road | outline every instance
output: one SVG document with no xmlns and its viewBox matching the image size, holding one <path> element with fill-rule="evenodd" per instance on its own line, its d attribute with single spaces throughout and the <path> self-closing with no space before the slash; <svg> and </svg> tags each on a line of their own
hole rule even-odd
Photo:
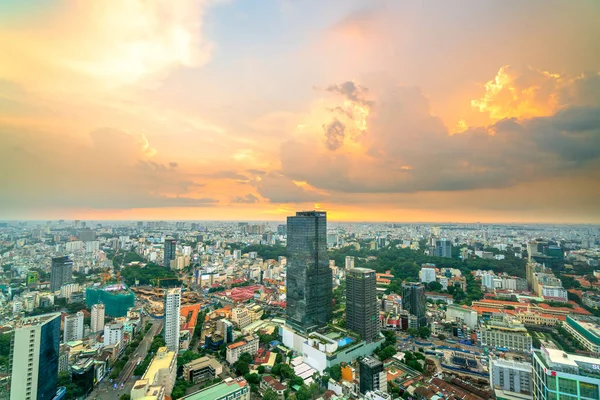
<svg viewBox="0 0 600 400">
<path fill-rule="evenodd" d="M 90 399 L 117 400 L 124 394 L 129 394 L 136 379 L 132 374 L 136 367 L 139 356 L 143 360 L 146 356 L 154 337 L 162 331 L 163 321 L 150 319 L 152 326 L 146 334 L 135 351 L 131 355 L 129 360 L 123 368 L 119 377 L 111 383 L 107 376 L 95 389 L 88 398 Z M 114 391 L 113 386 L 115 382 L 118 383 L 118 389 Z"/>
</svg>

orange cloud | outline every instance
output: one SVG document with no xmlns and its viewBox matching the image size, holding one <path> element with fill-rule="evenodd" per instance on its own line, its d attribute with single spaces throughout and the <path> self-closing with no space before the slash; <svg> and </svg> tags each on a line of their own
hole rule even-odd
<svg viewBox="0 0 600 400">
<path fill-rule="evenodd" d="M 484 85 L 485 91 L 483 97 L 471 101 L 471 106 L 483 113 L 487 113 L 492 120 L 516 117 L 521 118 L 530 118 L 540 116 L 548 116 L 555 112 L 560 106 L 560 93 L 566 82 L 560 75 L 536 69 L 530 68 L 523 70 L 508 65 L 500 68 L 495 78 Z"/>
<path fill-rule="evenodd" d="M 197 66 L 207 62 L 212 45 L 200 35 L 204 7 L 209 1 L 178 0 L 174 2 L 166 0 L 149 1 L 139 0 L 106 0 L 95 2 L 80 0 L 64 0 L 53 7 L 52 12 L 34 21 L 35 30 L 31 24 L 27 28 L 11 26 L 0 28 L 0 52 L 8 62 L 0 63 L 0 77 L 26 83 L 31 86 L 63 90 L 74 85 L 84 85 L 88 91 L 91 83 L 105 87 L 110 87 L 131 83 L 175 65 Z"/>
</svg>

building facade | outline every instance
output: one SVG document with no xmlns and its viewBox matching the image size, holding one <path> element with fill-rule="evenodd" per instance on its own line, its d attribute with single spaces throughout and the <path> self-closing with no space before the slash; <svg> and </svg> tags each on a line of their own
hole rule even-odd
<svg viewBox="0 0 600 400">
<path fill-rule="evenodd" d="M 254 336 L 249 335 L 244 338 L 244 340 L 233 343 L 227 346 L 226 353 L 226 361 L 231 365 L 238 361 L 241 354 L 247 352 L 253 356 L 257 354 L 259 346 L 259 338 Z"/>
<path fill-rule="evenodd" d="M 360 393 L 364 394 L 371 391 L 379 390 L 383 392 L 387 392 L 387 376 L 382 362 L 373 357 L 365 357 L 359 361 L 359 383 Z"/>
<path fill-rule="evenodd" d="M 105 321 L 105 308 L 104 304 L 94 304 L 91 309 L 91 331 L 95 333 L 104 330 Z"/>
<path fill-rule="evenodd" d="M 287 272 L 286 293 L 287 297 L 286 310 L 286 322 L 291 326 L 301 331 L 310 331 L 326 325 L 332 318 L 332 272 L 330 268 L 327 250 L 327 231 L 326 212 L 308 211 L 306 212 L 297 212 L 295 216 L 287 218 Z"/>
<path fill-rule="evenodd" d="M 163 265 L 168 268 L 170 268 L 171 262 L 171 261 L 175 259 L 176 255 L 177 240 L 176 239 L 168 238 L 169 239 L 165 239 L 164 246 L 164 260 Z"/>
<path fill-rule="evenodd" d="M 347 271 L 346 284 L 346 328 L 359 334 L 364 341 L 371 342 L 377 338 L 380 330 L 379 312 L 379 308 L 376 290 L 376 274 L 374 270 L 362 268 L 354 268 Z"/>
<path fill-rule="evenodd" d="M 62 257 L 58 257 L 52 258 L 51 265 L 51 273 L 50 290 L 55 291 L 59 290 L 63 285 L 73 282 L 72 273 L 73 262 L 69 258 L 67 255 Z"/>
<path fill-rule="evenodd" d="M 509 392 L 527 395 L 531 395 L 533 390 L 532 368 L 531 363 L 527 362 L 510 361 L 503 359 L 491 359 L 489 364 L 490 384 L 493 391 L 498 389 Z"/>
<path fill-rule="evenodd" d="M 26 318 L 20 321 L 15 329 L 11 350 L 12 357 L 11 364 L 11 384 L 10 399 L 33 400 L 38 399 L 49 400 L 53 398 L 57 392 L 60 336 L 60 313 L 55 313 Z"/>
<path fill-rule="evenodd" d="M 164 318 L 165 322 L 164 327 L 164 337 L 167 348 L 171 351 L 177 353 L 179 349 L 180 329 L 180 318 L 181 296 L 181 288 L 173 288 L 168 290 L 165 292 L 164 311 Z"/>
<path fill-rule="evenodd" d="M 480 328 L 481 343 L 486 346 L 501 347 L 516 351 L 526 352 L 530 352 L 532 347 L 532 339 L 527 330 L 518 320 L 505 317 L 500 320 L 493 320 L 489 321 Z"/>
<path fill-rule="evenodd" d="M 64 342 L 76 341 L 82 339 L 84 334 L 84 315 L 82 311 L 80 311 L 75 314 L 67 315 L 64 320 Z"/>
<path fill-rule="evenodd" d="M 423 285 L 420 283 L 413 283 L 409 282 L 402 285 L 402 297 L 403 309 L 409 312 L 409 313 L 417 318 L 417 323 L 418 327 L 423 327 L 427 325 L 426 315 L 425 317 L 426 303 L 425 290 Z"/>
<path fill-rule="evenodd" d="M 123 329 L 123 324 L 119 322 L 120 323 L 115 323 L 109 324 L 104 327 L 104 340 L 103 344 L 106 346 L 115 345 L 122 341 L 123 337 L 124 327 Z"/>
<path fill-rule="evenodd" d="M 533 397 L 536 400 L 595 400 L 600 399 L 600 361 L 596 358 L 565 353 L 564 351 L 555 349 L 548 349 L 541 345 L 540 350 L 534 350 L 532 363 L 534 376 Z"/>
</svg>

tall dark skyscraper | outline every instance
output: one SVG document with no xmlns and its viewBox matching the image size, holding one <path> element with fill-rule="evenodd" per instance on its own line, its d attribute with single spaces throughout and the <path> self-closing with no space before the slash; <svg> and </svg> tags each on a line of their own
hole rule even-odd
<svg viewBox="0 0 600 400">
<path fill-rule="evenodd" d="M 58 376 L 58 367 L 60 336 L 60 313 L 54 313 L 25 318 L 19 322 L 14 331 L 11 352 L 12 356 L 11 365 L 11 386 L 10 399 L 32 399 L 51 400 L 57 392 Z"/>
<path fill-rule="evenodd" d="M 359 387 L 360 393 L 365 394 L 370 391 L 379 390 L 387 392 L 387 376 L 382 362 L 372 357 L 365 357 L 359 361 Z"/>
<path fill-rule="evenodd" d="M 380 328 L 378 313 L 379 309 L 376 291 L 376 274 L 374 270 L 363 268 L 354 268 L 347 271 L 346 282 L 346 328 L 359 334 L 364 341 L 371 342 L 377 339 Z"/>
<path fill-rule="evenodd" d="M 409 313 L 417 318 L 418 327 L 423 327 L 427 325 L 427 320 L 425 314 L 426 306 L 425 287 L 420 283 L 415 283 L 409 282 L 402 285 L 402 303 L 403 309 L 408 311 Z"/>
<path fill-rule="evenodd" d="M 307 332 L 326 325 L 332 319 L 332 272 L 329 266 L 326 238 L 327 240 L 326 212 L 314 211 L 297 212 L 295 217 L 287 217 L 287 291 L 286 318 L 287 323 L 296 329 Z"/>
<path fill-rule="evenodd" d="M 72 268 L 73 262 L 66 256 L 60 257 L 52 258 L 51 271 L 51 286 L 50 284 L 51 291 L 55 291 L 60 289 L 64 285 L 73 281 L 72 274 Z"/>
<path fill-rule="evenodd" d="M 176 253 L 176 249 L 177 241 L 176 239 L 168 238 L 169 239 L 165 239 L 164 246 L 164 266 L 168 268 L 170 268 L 170 261 L 175 259 Z"/>
</svg>

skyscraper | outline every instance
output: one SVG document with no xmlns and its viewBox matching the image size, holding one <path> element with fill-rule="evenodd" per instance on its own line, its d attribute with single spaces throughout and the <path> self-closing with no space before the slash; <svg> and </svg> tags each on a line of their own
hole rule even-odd
<svg viewBox="0 0 600 400">
<path fill-rule="evenodd" d="M 423 284 L 408 282 L 402 285 L 402 303 L 403 309 L 408 311 L 413 316 L 417 317 L 417 321 L 418 327 L 423 327 L 427 325 L 426 316 L 425 317 L 426 303 L 425 290 Z"/>
<path fill-rule="evenodd" d="M 387 376 L 382 362 L 372 357 L 365 357 L 359 361 L 359 387 L 360 393 L 364 394 L 370 391 L 379 390 L 383 392 L 387 392 Z"/>
<path fill-rule="evenodd" d="M 164 337 L 166 345 L 170 351 L 178 352 L 179 348 L 180 317 L 181 293 L 181 288 L 171 288 L 166 291 L 164 305 Z"/>
<path fill-rule="evenodd" d="M 450 258 L 452 257 L 452 242 L 444 238 L 440 239 L 436 238 L 432 238 L 431 245 L 429 249 L 429 254 L 430 256 Z"/>
<path fill-rule="evenodd" d="M 347 271 L 346 284 L 346 328 L 359 334 L 364 341 L 371 342 L 377 339 L 380 325 L 378 315 L 379 310 L 376 289 L 376 274 L 374 270 L 363 268 L 355 268 Z"/>
<path fill-rule="evenodd" d="M 165 239 L 164 246 L 164 263 L 163 265 L 168 268 L 170 268 L 170 261 L 175 259 L 176 253 L 176 249 L 177 241 L 176 239 L 168 238 L 169 239 Z"/>
<path fill-rule="evenodd" d="M 72 274 L 72 267 L 73 263 L 68 256 L 52 258 L 51 271 L 51 283 L 50 287 L 51 291 L 55 291 L 60 289 L 64 284 L 70 283 L 73 281 Z"/>
<path fill-rule="evenodd" d="M 12 356 L 11 364 L 12 370 L 10 397 L 12 399 L 32 400 L 36 399 L 49 400 L 53 398 L 57 391 L 60 336 L 60 313 L 52 313 L 22 319 L 15 328 L 14 337 L 11 350 Z"/>
<path fill-rule="evenodd" d="M 301 331 L 308 331 L 324 326 L 332 319 L 332 272 L 329 266 L 327 247 L 327 232 L 326 213 L 318 211 L 297 212 L 295 216 L 287 218 L 287 291 L 286 320 L 289 325 Z"/>
<path fill-rule="evenodd" d="M 64 337 L 63 341 L 66 342 L 81 340 L 83 338 L 84 328 L 84 315 L 82 311 L 80 311 L 75 314 L 67 315 L 64 320 Z"/>
<path fill-rule="evenodd" d="M 105 308 L 104 304 L 94 304 L 91 309 L 91 331 L 95 333 L 104 330 Z"/>
</svg>

